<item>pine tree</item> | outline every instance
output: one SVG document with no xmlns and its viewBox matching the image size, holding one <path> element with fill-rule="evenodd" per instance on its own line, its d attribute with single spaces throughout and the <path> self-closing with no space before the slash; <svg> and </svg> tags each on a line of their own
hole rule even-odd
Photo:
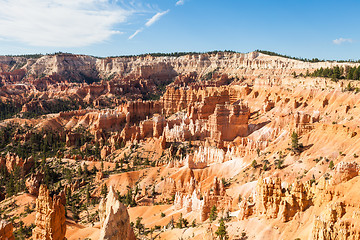
<svg viewBox="0 0 360 240">
<path fill-rule="evenodd" d="M 196 219 L 194 219 L 192 223 L 192 227 L 195 228 L 196 226 Z"/>
<path fill-rule="evenodd" d="M 183 220 L 184 220 L 182 216 L 182 214 L 181 212 L 178 223 L 177 224 L 178 229 L 179 228 L 183 228 Z"/>
<path fill-rule="evenodd" d="M 219 240 L 223 240 L 228 239 L 227 231 L 226 230 L 226 226 L 222 217 L 219 222 L 220 224 L 216 232 L 214 233 L 221 239 Z"/>
<path fill-rule="evenodd" d="M 293 132 L 291 136 L 291 141 L 292 149 L 295 151 L 299 150 L 298 134 L 294 131 Z"/>
<path fill-rule="evenodd" d="M 87 166 L 86 162 L 84 162 L 83 169 L 84 178 L 86 179 L 87 178 L 89 174 L 88 165 Z"/>
<path fill-rule="evenodd" d="M 277 159 L 273 162 L 275 163 L 275 167 L 278 169 L 282 169 L 283 167 L 283 165 L 282 165 L 284 162 L 285 161 L 281 159 Z"/>
<path fill-rule="evenodd" d="M 101 191 L 101 195 L 105 198 L 107 196 L 108 190 L 106 183 L 105 183 L 102 188 Z"/>
<path fill-rule="evenodd" d="M 253 160 L 251 164 L 251 166 L 255 169 L 257 167 L 257 163 L 256 160 Z"/>
<path fill-rule="evenodd" d="M 91 174 L 95 174 L 97 172 L 97 168 L 96 168 L 95 164 L 94 164 L 91 171 Z"/>
<path fill-rule="evenodd" d="M 14 177 L 12 173 L 11 175 L 10 173 L 9 178 L 6 184 L 6 193 L 8 197 L 10 197 L 14 195 L 15 193 L 15 188 Z"/>
<path fill-rule="evenodd" d="M 216 220 L 217 216 L 217 209 L 215 205 L 211 208 L 211 209 L 209 217 L 210 221 L 212 221 Z"/>
<path fill-rule="evenodd" d="M 144 228 L 144 224 L 141 223 L 142 217 L 137 217 L 136 221 L 135 228 L 137 228 L 140 234 L 142 232 Z"/>
<path fill-rule="evenodd" d="M 91 198 L 90 189 L 90 185 L 87 185 L 86 191 L 86 195 L 87 203 L 89 203 Z"/>
</svg>

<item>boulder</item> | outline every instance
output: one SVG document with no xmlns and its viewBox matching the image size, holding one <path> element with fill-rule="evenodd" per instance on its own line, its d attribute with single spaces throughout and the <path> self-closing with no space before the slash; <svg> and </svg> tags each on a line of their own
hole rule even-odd
<svg viewBox="0 0 360 240">
<path fill-rule="evenodd" d="M 8 222 L 4 220 L 0 220 L 0 239 L 9 240 L 15 240 L 14 236 L 13 235 L 13 226 L 11 222 Z"/>
</svg>

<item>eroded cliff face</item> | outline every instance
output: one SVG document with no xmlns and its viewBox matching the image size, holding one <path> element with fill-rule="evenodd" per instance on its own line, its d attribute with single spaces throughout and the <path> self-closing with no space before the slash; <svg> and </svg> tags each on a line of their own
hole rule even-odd
<svg viewBox="0 0 360 240">
<path fill-rule="evenodd" d="M 73 80 L 78 81 L 87 78 L 92 78 L 97 79 L 117 75 L 123 77 L 149 79 L 150 78 L 157 78 L 161 79 L 172 78 L 178 75 L 186 75 L 192 73 L 196 73 L 200 77 L 210 72 L 217 71 L 221 74 L 226 74 L 232 76 L 247 76 L 251 77 L 260 76 L 282 77 L 290 74 L 294 71 L 298 73 L 322 67 L 330 67 L 335 65 L 346 65 L 346 63 L 323 62 L 315 63 L 304 62 L 275 56 L 268 56 L 257 52 L 253 52 L 245 54 L 239 53 L 234 53 L 220 52 L 215 54 L 213 53 L 195 54 L 178 57 L 154 57 L 150 56 L 107 58 L 103 59 L 82 55 L 63 54 L 47 55 L 37 59 L 30 59 L 26 61 L 24 58 L 14 57 L 1 57 L 0 62 L 5 65 L 10 65 L 11 61 L 19 65 L 23 65 L 22 69 L 26 70 L 27 75 L 34 75 L 39 76 L 43 74 L 48 75 L 57 74 L 68 80 Z"/>
<path fill-rule="evenodd" d="M 49 195 L 49 191 L 45 185 L 41 185 L 39 190 L 39 194 L 36 203 L 36 217 L 35 224 L 36 226 L 33 230 L 32 238 L 38 240 L 65 239 L 66 230 L 65 219 L 65 209 L 64 205 L 65 201 L 65 195 L 55 196 L 52 199 Z"/>
</svg>

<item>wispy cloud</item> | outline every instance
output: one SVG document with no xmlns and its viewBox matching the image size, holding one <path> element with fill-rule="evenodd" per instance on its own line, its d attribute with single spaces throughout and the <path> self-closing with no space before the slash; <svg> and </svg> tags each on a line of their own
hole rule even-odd
<svg viewBox="0 0 360 240">
<path fill-rule="evenodd" d="M 145 27 L 149 27 L 159 20 L 159 19 L 170 11 L 171 10 L 167 10 L 165 11 L 156 13 L 153 17 L 152 17 L 145 23 Z M 144 30 L 144 28 L 139 28 L 141 29 L 136 30 L 134 34 L 132 34 L 129 38 L 129 40 L 133 39 L 135 36 Z"/>
<path fill-rule="evenodd" d="M 132 34 L 128 39 L 130 40 L 134 38 L 137 34 L 143 31 L 143 28 L 136 30 L 135 33 Z"/>
<path fill-rule="evenodd" d="M 339 38 L 334 40 L 333 39 L 333 43 L 339 45 L 343 43 L 352 43 L 353 41 L 353 39 L 349 38 L 348 39 L 344 38 Z"/>
<path fill-rule="evenodd" d="M 185 0 L 179 0 L 176 2 L 176 6 L 179 6 L 184 4 L 185 2 Z"/>
<path fill-rule="evenodd" d="M 123 33 L 114 29 L 116 24 L 122 23 L 126 22 L 129 17 L 135 13 L 135 10 L 123 8 L 117 4 L 115 0 L 0 0 L 0 37 L 5 39 L 18 41 L 35 46 L 70 47 L 78 47 L 85 46 L 104 41 L 113 35 Z"/>
<path fill-rule="evenodd" d="M 167 11 L 160 12 L 155 14 L 152 18 L 147 21 L 145 25 L 148 27 L 149 27 L 161 18 L 161 17 L 169 12 L 169 10 L 165 10 Z"/>
</svg>

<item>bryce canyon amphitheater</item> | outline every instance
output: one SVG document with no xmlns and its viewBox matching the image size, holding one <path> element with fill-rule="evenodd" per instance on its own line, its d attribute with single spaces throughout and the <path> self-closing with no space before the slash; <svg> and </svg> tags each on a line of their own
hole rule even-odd
<svg viewBox="0 0 360 240">
<path fill-rule="evenodd" d="M 0 56 L 0 105 L 2 113 L 0 124 L 0 239 L 31 239 L 36 240 L 119 239 L 219 239 L 219 229 L 224 223 L 228 239 L 266 239 L 353 240 L 360 239 L 360 108 L 359 81 L 343 78 L 350 68 L 360 69 L 359 63 L 327 61 L 312 62 L 261 53 L 210 52 L 199 54 L 187 54 L 180 56 L 143 56 L 98 58 L 90 56 L 60 53 L 34 57 Z M 320 69 L 333 69 L 338 67 L 343 71 L 339 79 L 314 75 Z"/>
</svg>

